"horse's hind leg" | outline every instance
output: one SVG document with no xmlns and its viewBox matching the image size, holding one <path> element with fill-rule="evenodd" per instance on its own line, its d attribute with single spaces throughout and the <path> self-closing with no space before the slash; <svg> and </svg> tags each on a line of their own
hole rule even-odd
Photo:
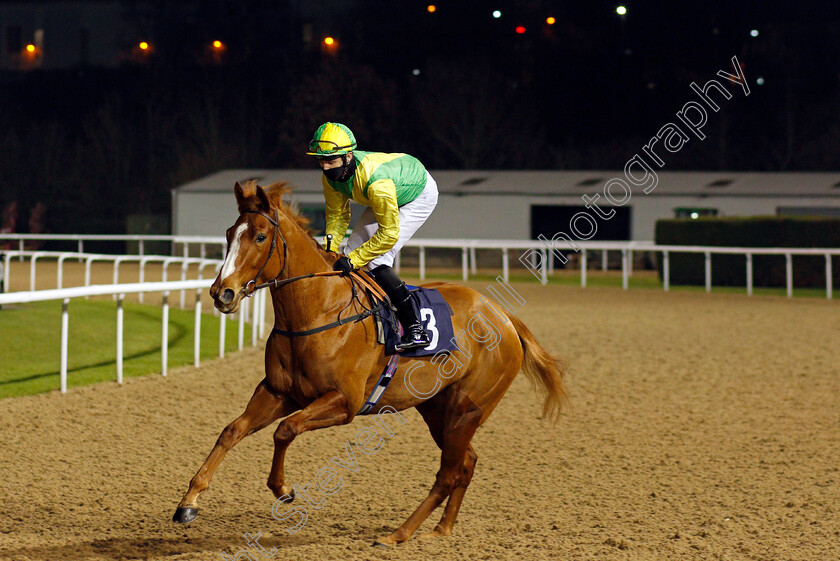
<svg viewBox="0 0 840 561">
<path fill-rule="evenodd" d="M 462 464 L 460 477 L 456 486 L 449 496 L 443 516 L 433 531 L 421 535 L 420 538 L 425 538 L 447 536 L 451 535 L 454 524 L 467 489 L 471 481 L 472 477 L 477 461 L 477 454 L 470 444 L 469 445 Z"/>
<path fill-rule="evenodd" d="M 470 484 L 477 461 L 477 454 L 471 444 L 467 448 L 458 484 L 448 498 L 443 516 L 433 531 L 421 535 L 420 538 L 450 536 L 467 488 Z M 439 447 L 443 448 L 443 433 L 445 413 L 446 400 L 439 404 L 432 400 L 419 405 L 417 409 L 429 427 L 430 433 Z"/>
<path fill-rule="evenodd" d="M 451 387 L 428 402 L 428 407 L 418 407 L 430 428 L 432 435 L 442 451 L 441 464 L 435 483 L 427 497 L 402 526 L 389 535 L 376 541 L 374 545 L 392 545 L 407 541 L 425 520 L 447 497 L 451 497 L 447 505 L 444 517 L 436 530 L 441 529 L 440 535 L 449 535 L 475 464 L 475 454 L 470 445 L 470 441 L 481 422 L 482 412 L 464 393 L 457 392 Z M 435 411 L 442 414 L 435 419 Z M 474 458 L 468 461 L 468 457 Z"/>
<path fill-rule="evenodd" d="M 206 490 L 212 477 L 226 453 L 236 444 L 245 437 L 265 427 L 275 420 L 291 413 L 297 409 L 293 402 L 281 396 L 276 396 L 269 391 L 264 380 L 257 387 L 244 412 L 221 432 L 213 449 L 192 480 L 173 517 L 173 522 L 188 523 L 195 519 L 198 511 L 197 500 L 200 494 Z"/>
</svg>

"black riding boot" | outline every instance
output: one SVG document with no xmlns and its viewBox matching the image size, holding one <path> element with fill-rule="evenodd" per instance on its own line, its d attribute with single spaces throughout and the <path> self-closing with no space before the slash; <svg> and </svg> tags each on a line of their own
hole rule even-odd
<svg viewBox="0 0 840 561">
<path fill-rule="evenodd" d="M 388 265 L 380 265 L 371 271 L 375 279 L 388 295 L 397 311 L 397 316 L 404 329 L 404 334 L 400 342 L 395 347 L 397 352 L 422 347 L 430 345 L 430 339 L 418 317 L 410 295 L 410 291 L 406 288 L 405 284 Z"/>
</svg>

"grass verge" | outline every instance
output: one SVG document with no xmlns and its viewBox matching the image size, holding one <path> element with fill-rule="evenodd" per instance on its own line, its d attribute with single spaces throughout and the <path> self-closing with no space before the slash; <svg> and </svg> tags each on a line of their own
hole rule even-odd
<svg viewBox="0 0 840 561">
<path fill-rule="evenodd" d="M 4 306 L 0 313 L 0 398 L 40 393 L 59 389 L 61 304 L 58 300 L 22 305 Z M 116 303 L 110 300 L 91 300 L 73 299 L 69 305 L 68 369 L 68 388 L 109 380 L 116 381 Z M 161 308 L 124 302 L 123 377 L 139 376 L 161 372 Z M 169 346 L 168 367 L 173 368 L 193 362 L 194 311 L 169 308 Z M 211 314 L 202 314 L 201 329 L 200 358 L 205 359 L 218 356 L 219 336 L 219 319 Z M 225 351 L 236 351 L 238 323 L 230 320 L 226 326 Z M 250 342 L 250 325 L 246 325 L 245 343 Z"/>
<path fill-rule="evenodd" d="M 427 271 L 427 280 L 419 281 L 417 268 L 403 268 L 401 275 L 419 283 L 437 281 L 451 281 L 457 283 L 462 282 L 461 272 L 452 270 Z M 607 287 L 622 288 L 621 271 L 611 271 L 605 272 L 590 269 L 587 273 L 587 287 Z M 628 281 L 629 289 L 663 290 L 663 284 L 655 271 L 634 271 Z M 580 286 L 580 270 L 572 271 L 557 271 L 549 277 L 547 284 L 565 286 Z M 793 288 L 794 297 L 826 298 L 825 288 Z M 469 274 L 469 281 L 493 283 L 501 275 L 501 271 L 488 272 L 479 269 L 478 274 Z M 537 284 L 541 281 L 530 273 L 517 271 L 509 273 L 509 282 L 514 283 L 526 283 Z M 753 295 L 786 297 L 786 288 L 753 287 Z M 746 287 L 725 287 L 712 285 L 712 293 L 741 294 L 746 295 Z M 669 291 L 704 292 L 705 286 L 679 285 L 672 284 Z"/>
</svg>

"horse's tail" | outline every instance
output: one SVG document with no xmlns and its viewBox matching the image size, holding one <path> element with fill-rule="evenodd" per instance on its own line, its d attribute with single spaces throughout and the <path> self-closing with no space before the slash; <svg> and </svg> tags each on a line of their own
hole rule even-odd
<svg viewBox="0 0 840 561">
<path fill-rule="evenodd" d="M 563 379 L 565 374 L 565 365 L 558 359 L 550 354 L 536 339 L 532 333 L 521 320 L 509 313 L 508 317 L 514 326 L 520 339 L 524 353 L 523 365 L 526 373 L 535 386 L 540 386 L 546 395 L 543 410 L 543 416 L 556 422 L 563 407 L 569 401 Z"/>
</svg>

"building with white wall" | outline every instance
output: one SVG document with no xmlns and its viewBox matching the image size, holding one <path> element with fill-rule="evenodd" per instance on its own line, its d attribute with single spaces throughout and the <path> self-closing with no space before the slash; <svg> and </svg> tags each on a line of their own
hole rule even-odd
<svg viewBox="0 0 840 561">
<path fill-rule="evenodd" d="M 431 171 L 438 184 L 440 196 L 436 210 L 418 233 L 417 238 L 534 239 L 540 233 L 550 238 L 557 232 L 571 233 L 570 221 L 581 212 L 587 212 L 597 226 L 592 240 L 653 240 L 655 221 L 665 218 L 701 216 L 808 215 L 840 217 L 840 173 L 660 172 L 655 187 L 646 194 L 643 188 L 629 184 L 621 171 Z M 323 224 L 324 205 L 320 170 L 240 170 L 223 170 L 172 190 L 172 230 L 176 235 L 222 235 L 238 216 L 233 190 L 234 182 L 256 178 L 262 186 L 283 180 L 295 186 L 293 199 L 305 213 L 314 219 L 314 225 Z M 613 178 L 621 178 L 630 189 L 629 198 L 617 183 L 609 189 L 614 202 L 625 202 L 620 206 L 609 203 L 604 194 L 605 185 Z M 578 220 L 576 226 L 584 235 L 587 222 Z M 588 209 L 584 195 L 591 202 Z"/>
</svg>

